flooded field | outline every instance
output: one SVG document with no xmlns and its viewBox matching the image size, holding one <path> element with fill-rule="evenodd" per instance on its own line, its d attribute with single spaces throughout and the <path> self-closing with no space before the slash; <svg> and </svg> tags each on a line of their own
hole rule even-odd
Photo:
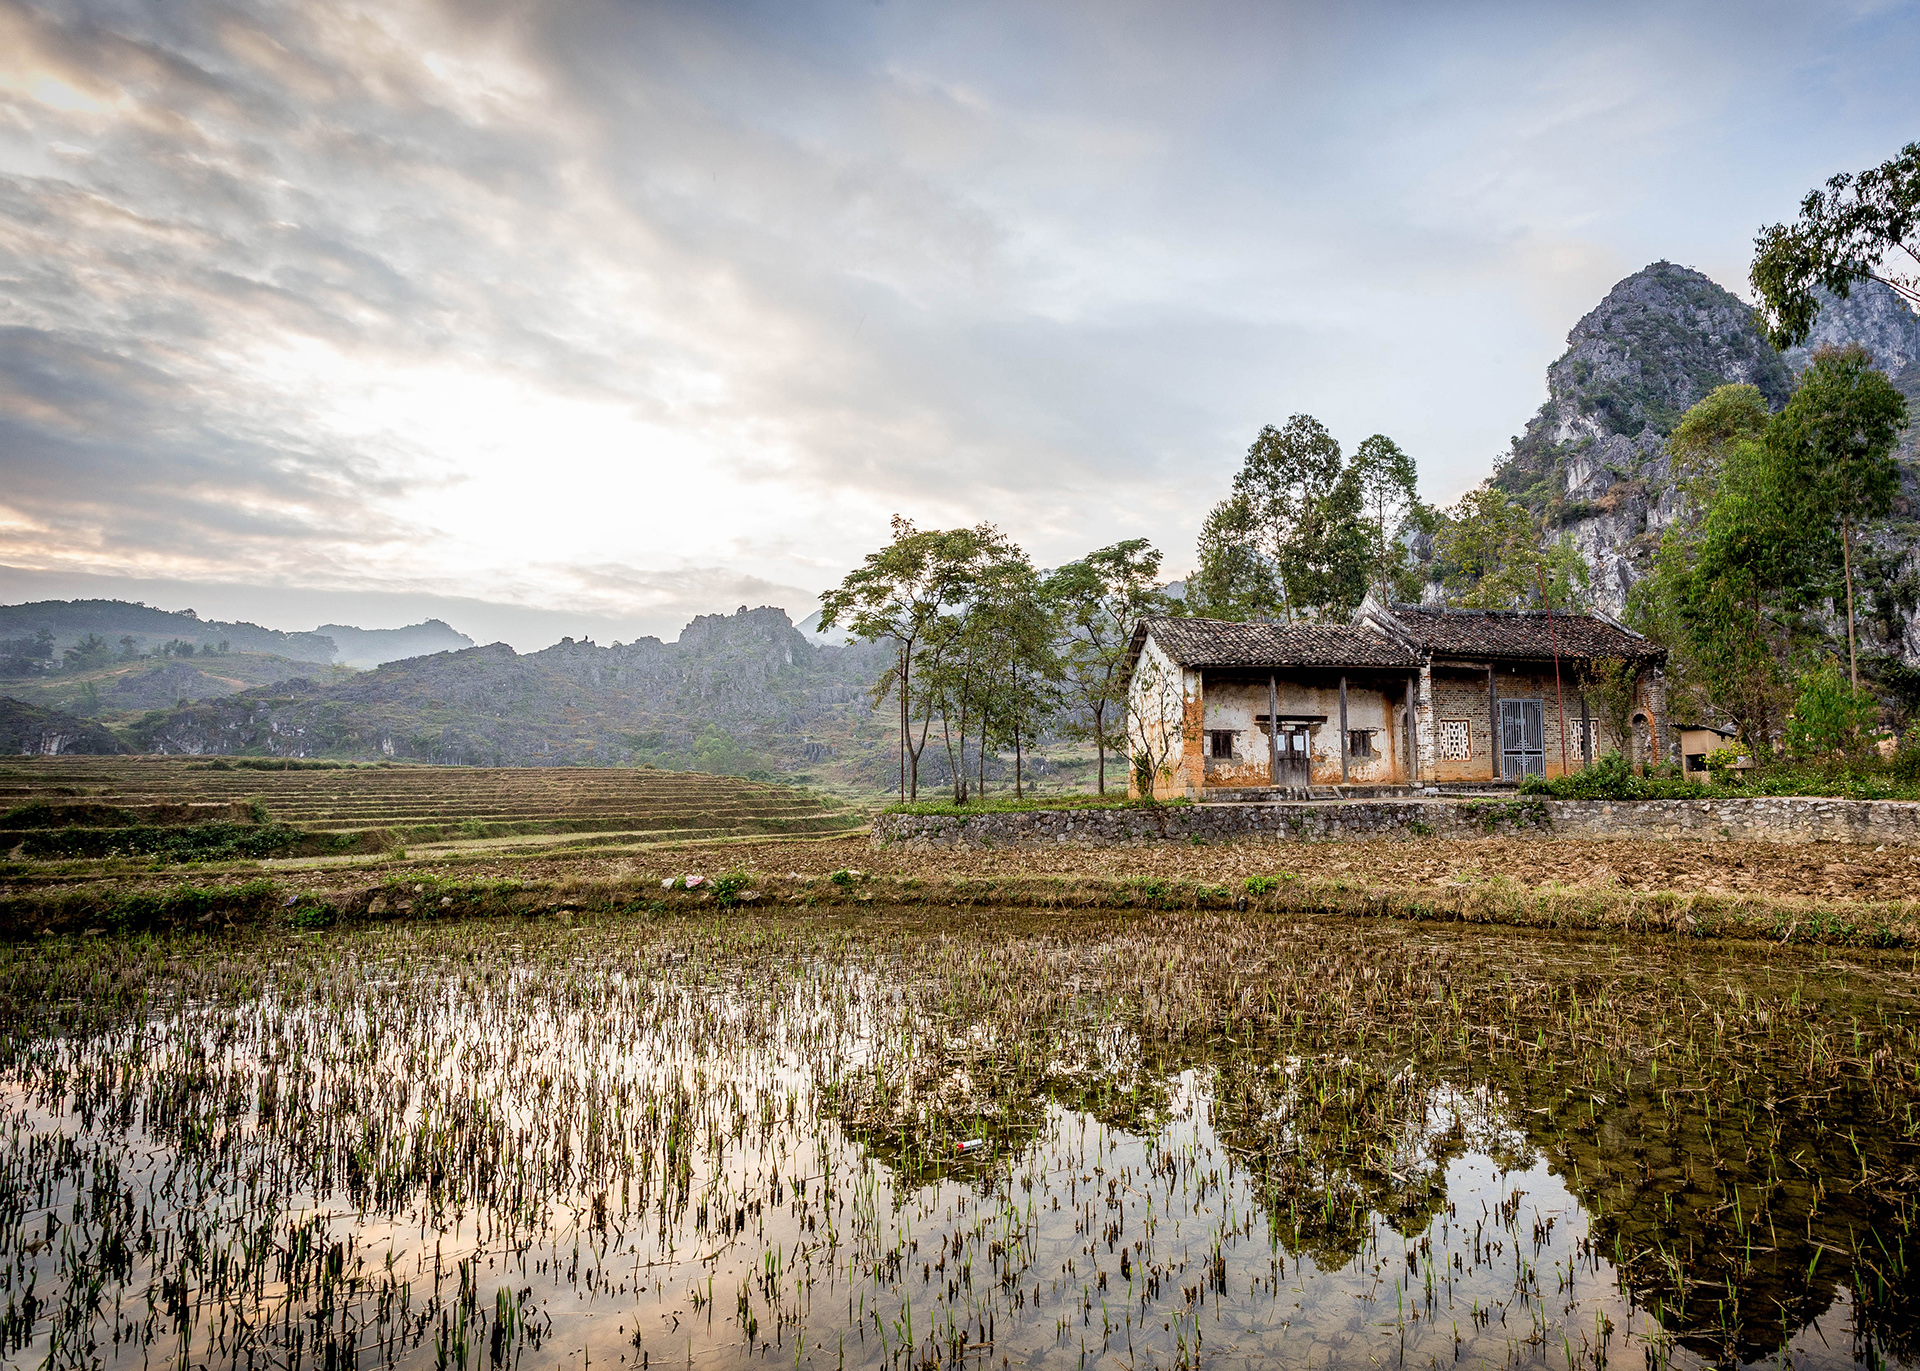
<svg viewBox="0 0 1920 1371">
<path fill-rule="evenodd" d="M 881 911 L 421 922 L 290 934 L 48 940 L 0 949 L 0 1358 L 15 1366 L 703 1366 L 1015 1367 L 1915 1365 L 1920 1355 L 1920 1285 L 1910 1268 L 1920 1190 L 1920 976 L 1910 955 L 1817 951 L 1220 913 Z"/>
</svg>

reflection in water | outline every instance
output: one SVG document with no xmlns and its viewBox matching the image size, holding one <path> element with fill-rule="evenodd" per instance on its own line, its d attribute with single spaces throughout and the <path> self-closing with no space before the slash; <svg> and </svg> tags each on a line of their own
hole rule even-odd
<svg viewBox="0 0 1920 1371">
<path fill-rule="evenodd" d="M 0 1155 L 0 1351 L 11 1364 L 477 1364 L 1122 1366 L 1727 1364 L 1790 1357 L 1792 1365 L 1914 1364 L 1915 1052 L 1910 973 L 1811 964 L 1746 972 L 1708 954 L 1342 925 L 1288 929 L 1245 916 L 924 926 L 879 915 L 853 928 L 618 920 L 575 930 L 535 924 L 373 930 L 285 944 L 86 945 L 19 956 L 6 968 Z"/>
</svg>

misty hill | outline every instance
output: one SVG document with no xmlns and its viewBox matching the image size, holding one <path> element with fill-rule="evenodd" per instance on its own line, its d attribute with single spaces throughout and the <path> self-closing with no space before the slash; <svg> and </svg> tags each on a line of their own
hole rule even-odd
<svg viewBox="0 0 1920 1371">
<path fill-rule="evenodd" d="M 224 641 L 231 651 L 268 654 L 299 661 L 330 663 L 336 654 L 333 640 L 320 633 L 274 631 L 252 623 L 200 620 L 193 610 L 167 611 L 132 602 L 117 600 L 53 600 L 0 607 L 0 639 L 30 639 L 44 630 L 53 636 L 56 654 L 92 634 L 108 639 L 118 651 L 123 635 L 133 638 L 133 651 L 146 655 L 172 642 L 192 643 L 197 651 L 214 650 Z"/>
<path fill-rule="evenodd" d="M 0 607 L 0 640 L 30 640 L 43 632 L 50 634 L 55 657 L 92 634 L 108 640 L 118 654 L 123 650 L 122 637 L 132 638 L 131 652 L 147 656 L 172 643 L 192 644 L 196 652 L 219 651 L 223 642 L 231 652 L 257 654 L 307 663 L 339 663 L 362 668 L 407 657 L 473 647 L 473 640 L 436 618 L 402 628 L 370 630 L 330 623 L 310 632 L 287 632 L 250 623 L 200 619 L 193 610 L 169 611 L 123 600 L 55 600 Z"/>
<path fill-rule="evenodd" d="M 807 641 L 780 608 L 742 609 L 737 614 L 696 617 L 673 644 L 651 637 L 611 647 L 569 640 L 527 655 L 500 643 L 393 662 L 331 686 L 299 680 L 154 712 L 132 725 L 128 736 L 138 750 L 170 753 L 402 759 L 487 765 L 648 764 L 719 771 L 785 773 L 822 767 L 855 784 L 884 785 L 893 761 L 893 735 L 873 715 L 863 693 L 880 671 L 885 650 L 866 646 L 830 647 Z"/>
<path fill-rule="evenodd" d="M 295 678 L 317 678 L 329 682 L 350 677 L 353 670 L 262 653 L 229 652 L 199 655 L 189 658 L 143 658 L 82 670 L 67 670 L 7 680 L 0 688 L 7 696 L 30 704 L 106 719 L 172 706 L 181 702 L 222 696 Z"/>
<path fill-rule="evenodd" d="M 1920 318 L 1887 287 L 1865 282 L 1846 300 L 1828 299 L 1807 346 L 1782 356 L 1760 334 L 1750 307 L 1697 271 L 1660 261 L 1619 282 L 1568 334 L 1568 351 L 1548 368 L 1548 398 L 1493 475 L 1493 483 L 1548 519 L 1551 538 L 1567 532 L 1589 563 L 1596 600 L 1608 612 L 1623 613 L 1631 586 L 1647 572 L 1662 532 L 1679 512 L 1664 441 L 1686 409 L 1720 384 L 1753 383 L 1778 409 L 1816 346 L 1861 343 L 1908 397 L 1920 419 Z M 1908 471 L 1907 498 L 1871 537 L 1891 584 L 1920 576 L 1920 530 L 1911 517 L 1920 507 L 1920 430 L 1909 429 L 1900 447 Z M 1913 609 L 1890 604 L 1877 627 L 1887 649 L 1920 662 L 1920 631 Z"/>
<path fill-rule="evenodd" d="M 365 669 L 391 661 L 449 651 L 458 651 L 475 646 L 474 640 L 438 619 L 429 619 L 418 624 L 395 629 L 368 630 L 339 624 L 323 624 L 315 632 L 332 640 L 337 651 L 334 660 L 348 666 Z"/>
</svg>

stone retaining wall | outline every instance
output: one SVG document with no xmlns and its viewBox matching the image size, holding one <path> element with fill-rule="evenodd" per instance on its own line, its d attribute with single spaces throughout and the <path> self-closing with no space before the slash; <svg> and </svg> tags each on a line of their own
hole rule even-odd
<svg viewBox="0 0 1920 1371">
<path fill-rule="evenodd" d="M 1422 799 L 1043 810 L 962 816 L 886 814 L 874 819 L 872 841 L 876 846 L 1029 848 L 1064 843 L 1091 846 L 1121 846 L 1152 842 L 1304 841 L 1389 836 L 1481 837 L 1494 835 L 1599 838 L 1735 838 L 1786 842 L 1831 841 L 1920 846 L 1920 803 L 1791 797 L 1626 801 L 1566 801 L 1523 797 L 1509 800 Z"/>
</svg>

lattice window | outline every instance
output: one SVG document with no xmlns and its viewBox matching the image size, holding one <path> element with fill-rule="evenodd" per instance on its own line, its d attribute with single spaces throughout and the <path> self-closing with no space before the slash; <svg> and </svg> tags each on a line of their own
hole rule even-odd
<svg viewBox="0 0 1920 1371">
<path fill-rule="evenodd" d="M 1444 719 L 1439 722 L 1438 739 L 1440 755 L 1443 760 L 1456 761 L 1468 760 L 1470 756 L 1470 723 L 1463 719 Z"/>
</svg>

